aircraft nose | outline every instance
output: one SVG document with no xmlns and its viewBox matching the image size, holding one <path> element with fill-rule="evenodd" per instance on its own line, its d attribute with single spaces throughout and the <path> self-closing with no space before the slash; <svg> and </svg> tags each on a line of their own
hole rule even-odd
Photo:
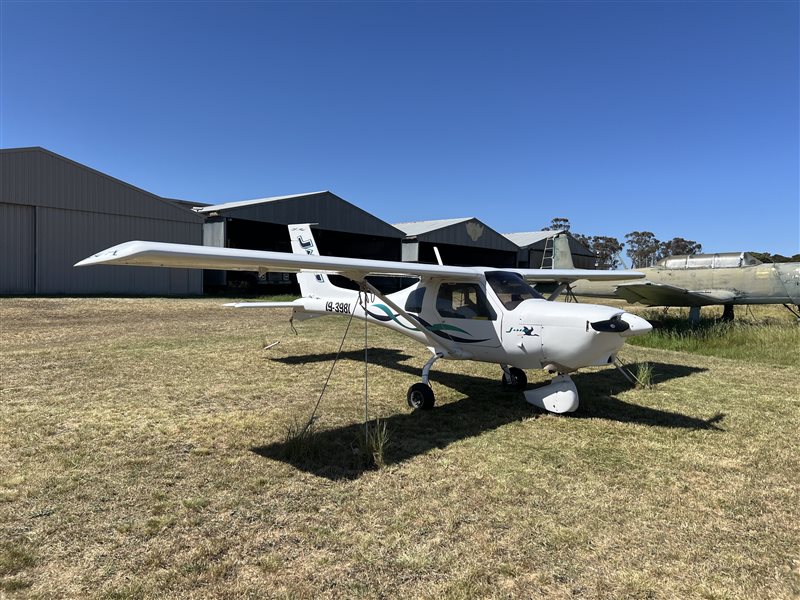
<svg viewBox="0 0 800 600">
<path fill-rule="evenodd" d="M 624 337 L 631 337 L 641 335 L 648 333 L 652 330 L 652 325 L 646 320 L 636 315 L 626 312 L 621 315 L 621 320 L 628 324 L 629 327 L 620 334 Z"/>
</svg>

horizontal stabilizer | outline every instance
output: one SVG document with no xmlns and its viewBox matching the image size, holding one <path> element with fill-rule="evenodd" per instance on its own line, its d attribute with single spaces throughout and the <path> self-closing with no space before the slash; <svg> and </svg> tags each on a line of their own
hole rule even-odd
<svg viewBox="0 0 800 600">
<path fill-rule="evenodd" d="M 294 301 L 292 302 L 246 302 L 227 303 L 222 306 L 233 308 L 303 308 L 303 303 Z"/>
</svg>

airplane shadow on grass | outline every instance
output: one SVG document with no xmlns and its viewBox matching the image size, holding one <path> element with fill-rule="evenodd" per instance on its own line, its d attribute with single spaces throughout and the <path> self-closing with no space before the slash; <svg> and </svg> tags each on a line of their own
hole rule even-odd
<svg viewBox="0 0 800 600">
<path fill-rule="evenodd" d="M 499 367 L 496 381 L 465 374 L 435 372 L 431 380 L 434 387 L 445 386 L 463 393 L 465 398 L 425 411 L 416 411 L 394 415 L 384 419 L 391 441 L 383 457 L 386 465 L 399 463 L 436 448 L 443 448 L 456 441 L 475 436 L 513 422 L 537 417 L 542 411 L 526 403 L 520 393 L 501 391 Z M 302 470 L 334 480 L 357 478 L 372 468 L 371 461 L 364 460 L 358 444 L 364 437 L 364 423 L 355 424 L 315 432 L 301 443 L 294 439 L 252 448 L 253 452 L 261 456 L 286 462 Z M 614 397 L 613 393 L 630 389 L 631 385 L 615 368 L 596 372 L 573 374 L 573 379 L 584 401 L 576 413 L 561 418 L 605 419 L 613 421 L 669 428 L 721 430 L 716 424 L 724 418 L 724 413 L 705 419 L 629 403 Z M 377 348 L 369 350 L 370 363 L 420 377 L 420 367 L 402 362 L 414 358 L 398 350 Z M 706 369 L 674 364 L 652 363 L 654 384 L 704 371 Z M 272 360 L 291 365 L 332 361 L 336 354 L 327 353 L 276 358 Z M 342 352 L 339 360 L 363 361 L 363 351 Z"/>
</svg>

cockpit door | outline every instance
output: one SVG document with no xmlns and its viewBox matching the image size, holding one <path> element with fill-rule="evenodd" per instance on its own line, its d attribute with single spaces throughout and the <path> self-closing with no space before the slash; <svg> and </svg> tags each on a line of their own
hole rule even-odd
<svg viewBox="0 0 800 600">
<path fill-rule="evenodd" d="M 499 347 L 501 343 L 499 330 L 500 324 L 500 317 L 489 302 L 482 286 L 475 282 L 441 282 L 436 289 L 435 302 L 432 315 L 435 319 L 430 325 L 431 332 L 444 339 L 456 342 L 465 346 Z"/>
</svg>

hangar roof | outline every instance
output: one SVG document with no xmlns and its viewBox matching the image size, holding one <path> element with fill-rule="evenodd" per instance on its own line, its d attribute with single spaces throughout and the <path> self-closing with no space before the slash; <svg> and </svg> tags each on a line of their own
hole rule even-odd
<svg viewBox="0 0 800 600">
<path fill-rule="evenodd" d="M 419 241 L 435 243 L 459 245 L 509 251 L 517 251 L 517 246 L 500 234 L 476 218 L 472 217 L 461 218 L 397 223 L 393 225 L 404 232 L 407 237 L 414 237 Z"/>
<path fill-rule="evenodd" d="M 397 238 L 403 238 L 405 233 L 329 191 L 319 191 L 306 193 L 230 202 L 194 208 L 196 212 L 209 216 L 213 214 L 232 218 L 287 225 L 294 223 L 315 223 L 322 229 L 377 236 Z"/>
<path fill-rule="evenodd" d="M 268 203 L 316 195 L 330 193 L 327 191 L 318 191 L 316 192 L 311 192 L 280 196 L 269 197 L 254 199 L 239 201 L 235 201 L 213 205 L 200 205 L 197 212 L 215 212 L 243 207 L 253 206 Z"/>
<path fill-rule="evenodd" d="M 440 229 L 472 219 L 472 217 L 465 217 L 463 218 L 445 219 L 437 220 L 419 221 L 399 223 L 395 223 L 394 226 L 403 231 L 408 236 L 416 236 Z"/>
<path fill-rule="evenodd" d="M 203 216 L 186 210 L 175 203 L 41 147 L 0 149 L 0 202 L 118 215 L 194 223 L 203 223 Z"/>
<path fill-rule="evenodd" d="M 522 249 L 540 242 L 548 238 L 564 232 L 564 230 L 543 230 L 537 231 L 511 233 L 503 234 L 504 236 Z"/>
</svg>

